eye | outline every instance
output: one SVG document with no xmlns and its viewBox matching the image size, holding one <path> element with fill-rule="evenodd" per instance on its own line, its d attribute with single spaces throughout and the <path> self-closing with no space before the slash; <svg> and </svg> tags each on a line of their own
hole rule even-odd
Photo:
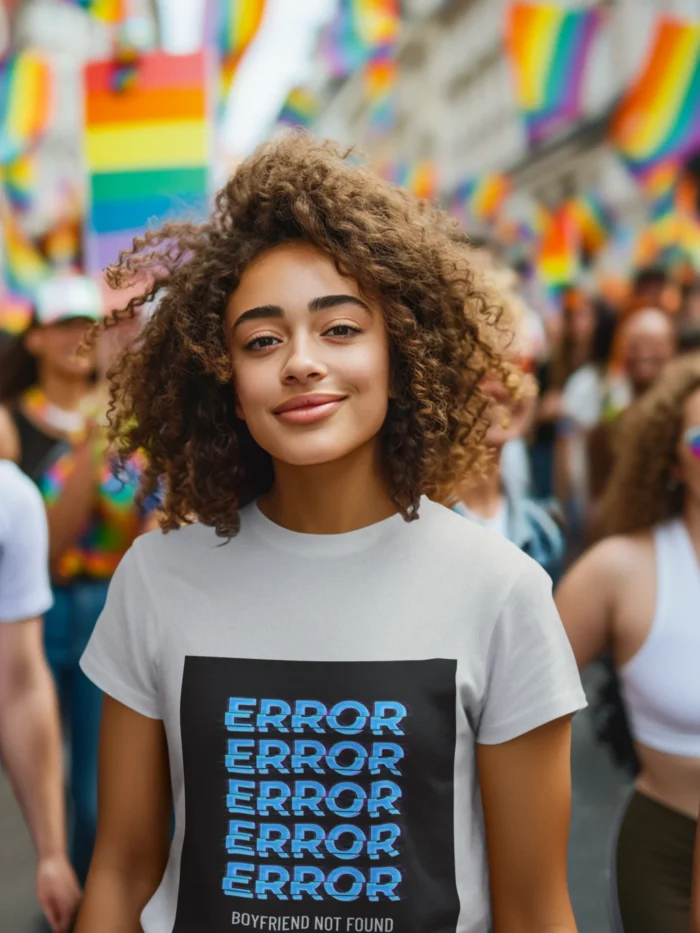
<svg viewBox="0 0 700 933">
<path fill-rule="evenodd" d="M 362 333 L 361 329 L 354 325 L 343 323 L 339 324 L 336 324 L 329 328 L 324 332 L 324 336 L 336 337 L 339 338 L 346 339 L 358 334 Z"/>
<path fill-rule="evenodd" d="M 280 342 L 279 338 L 269 335 L 261 335 L 254 338 L 244 345 L 244 350 L 260 351 L 268 348 Z"/>
</svg>

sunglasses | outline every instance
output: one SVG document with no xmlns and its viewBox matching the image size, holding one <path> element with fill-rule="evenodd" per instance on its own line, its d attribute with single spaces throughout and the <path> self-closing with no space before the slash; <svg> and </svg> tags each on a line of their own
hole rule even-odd
<svg viewBox="0 0 700 933">
<path fill-rule="evenodd" d="M 693 425 L 686 429 L 683 435 L 683 442 L 689 449 L 692 455 L 699 459 L 700 459 L 700 425 Z"/>
</svg>

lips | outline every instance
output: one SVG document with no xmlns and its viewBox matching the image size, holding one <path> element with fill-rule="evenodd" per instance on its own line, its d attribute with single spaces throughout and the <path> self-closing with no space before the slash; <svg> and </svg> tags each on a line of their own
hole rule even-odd
<svg viewBox="0 0 700 933">
<path fill-rule="evenodd" d="M 281 405 L 275 410 L 275 414 L 280 414 L 292 411 L 297 411 L 301 409 L 309 409 L 326 405 L 330 403 L 343 401 L 345 396 L 326 394 L 314 394 L 299 396 L 289 400 Z"/>
<path fill-rule="evenodd" d="M 346 396 L 328 394 L 315 393 L 296 397 L 280 405 L 274 412 L 281 420 L 293 424 L 310 424 L 324 419 L 335 413 L 345 400 Z"/>
</svg>

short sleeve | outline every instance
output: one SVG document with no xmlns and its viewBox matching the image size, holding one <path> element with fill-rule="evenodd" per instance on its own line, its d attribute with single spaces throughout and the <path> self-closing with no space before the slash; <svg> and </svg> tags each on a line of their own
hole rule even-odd
<svg viewBox="0 0 700 933">
<path fill-rule="evenodd" d="M 560 717 L 571 714 L 585 707 L 586 701 L 573 653 L 553 600 L 550 579 L 542 568 L 529 560 L 511 590 L 494 628 L 489 649 L 486 689 L 476 740 L 482 744 L 499 744 L 513 739 Z"/>
<path fill-rule="evenodd" d="M 0 622 L 15 622 L 42 616 L 51 606 L 53 601 L 50 585 L 48 565 L 48 532 L 45 508 L 39 492 L 32 482 L 17 469 L 4 470 L 1 478 L 4 518 L 0 539 Z"/>
<path fill-rule="evenodd" d="M 158 693 L 156 620 L 150 595 L 144 579 L 137 540 L 121 561 L 111 581 L 106 602 L 80 663 L 82 670 L 101 690 L 125 705 L 150 718 L 162 719 Z"/>
</svg>

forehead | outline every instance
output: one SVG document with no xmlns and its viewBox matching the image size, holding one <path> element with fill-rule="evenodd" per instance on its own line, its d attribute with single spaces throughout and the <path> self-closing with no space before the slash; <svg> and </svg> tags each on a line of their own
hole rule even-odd
<svg viewBox="0 0 700 933">
<path fill-rule="evenodd" d="M 277 305 L 286 310 L 293 310 L 297 307 L 305 308 L 310 300 L 327 294 L 342 293 L 360 297 L 358 284 L 350 277 L 341 274 L 330 255 L 309 245 L 297 243 L 291 243 L 278 246 L 258 256 L 245 271 L 237 288 L 229 299 L 229 313 L 237 314 L 249 308 L 263 304 Z"/>
</svg>

